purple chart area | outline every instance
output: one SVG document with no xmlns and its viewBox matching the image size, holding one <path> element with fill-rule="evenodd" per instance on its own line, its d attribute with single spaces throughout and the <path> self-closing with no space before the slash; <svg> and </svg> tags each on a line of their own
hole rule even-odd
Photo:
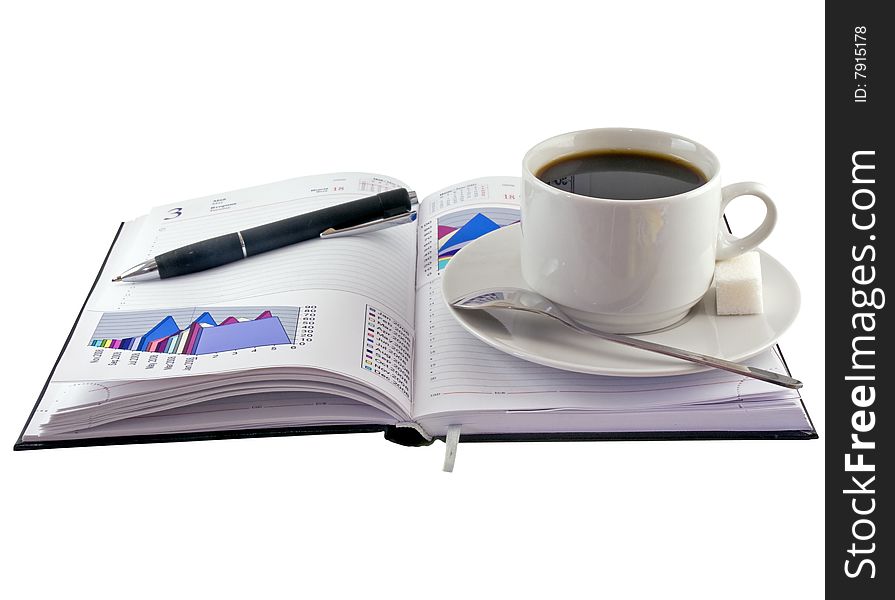
<svg viewBox="0 0 895 600">
<path fill-rule="evenodd" d="M 195 354 L 205 354 L 235 350 L 252 347 L 292 343 L 279 319 L 275 317 L 271 318 L 262 318 L 250 321 L 232 323 L 215 327 L 203 328 L 200 336 L 196 345 Z"/>
<path fill-rule="evenodd" d="M 88 346 L 121 350 L 131 350 L 155 353 L 194 355 L 209 354 L 257 347 L 295 344 L 301 307 L 248 307 L 202 308 L 195 307 L 162 311 L 114 312 L 104 313 Z"/>
</svg>

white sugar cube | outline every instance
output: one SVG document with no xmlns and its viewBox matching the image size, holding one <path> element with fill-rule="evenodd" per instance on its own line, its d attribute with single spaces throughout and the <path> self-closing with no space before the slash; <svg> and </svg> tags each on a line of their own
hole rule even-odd
<svg viewBox="0 0 895 600">
<path fill-rule="evenodd" d="M 751 251 L 731 259 L 716 262 L 714 279 L 716 288 L 716 309 L 718 315 L 736 315 L 757 314 L 763 312 L 761 267 L 759 252 Z"/>
</svg>

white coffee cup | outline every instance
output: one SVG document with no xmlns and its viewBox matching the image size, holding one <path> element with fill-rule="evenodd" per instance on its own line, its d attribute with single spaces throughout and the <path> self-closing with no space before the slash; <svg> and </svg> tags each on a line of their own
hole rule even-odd
<svg viewBox="0 0 895 600">
<path fill-rule="evenodd" d="M 574 318 L 602 330 L 621 333 L 647 332 L 673 325 L 701 300 L 711 285 L 716 260 L 728 259 L 755 248 L 771 233 L 776 221 L 776 208 L 763 185 L 749 181 L 721 187 L 720 162 L 710 150 L 698 143 L 678 135 L 651 130 L 620 128 L 586 130 L 558 135 L 533 146 L 524 156 L 522 179 L 522 272 L 527 283 L 536 291 L 562 306 Z M 708 181 L 691 191 L 672 196 L 639 200 L 622 200 L 591 197 L 552 187 L 538 178 L 539 171 L 563 157 L 598 150 L 630 150 L 674 157 L 701 171 Z M 721 220 L 726 206 L 736 197 L 746 195 L 757 196 L 767 206 L 763 223 L 745 238 L 729 235 Z"/>
</svg>

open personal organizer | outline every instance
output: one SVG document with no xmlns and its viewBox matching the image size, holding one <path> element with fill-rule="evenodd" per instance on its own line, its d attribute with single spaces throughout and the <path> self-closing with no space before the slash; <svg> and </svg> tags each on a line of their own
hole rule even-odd
<svg viewBox="0 0 895 600">
<path fill-rule="evenodd" d="M 728 438 L 816 438 L 799 393 L 717 370 L 667 377 L 611 377 L 567 372 L 519 360 L 483 344 L 455 323 L 442 297 L 439 276 L 454 255 L 475 238 L 519 220 L 519 180 L 512 177 L 487 177 L 451 186 L 422 199 L 416 223 L 359 235 L 305 242 L 194 275 L 150 282 L 112 283 L 113 276 L 137 262 L 185 244 L 405 185 L 395 178 L 365 173 L 340 173 L 294 179 L 168 205 L 122 225 L 48 381 L 16 445 L 15 449 L 283 435 L 384 431 L 386 439 L 407 445 L 423 445 L 450 432 L 464 441 L 521 440 Z M 767 369 L 787 370 L 778 346 L 753 357 L 748 363 Z"/>
</svg>

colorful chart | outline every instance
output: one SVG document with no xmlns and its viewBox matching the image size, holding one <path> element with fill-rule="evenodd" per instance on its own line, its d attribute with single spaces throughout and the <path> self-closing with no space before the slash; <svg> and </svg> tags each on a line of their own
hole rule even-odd
<svg viewBox="0 0 895 600">
<path fill-rule="evenodd" d="M 520 210 L 515 208 L 487 208 L 485 209 L 465 209 L 439 217 L 437 223 L 438 247 L 438 270 L 445 268 L 452 257 L 470 242 L 492 231 L 520 221 Z"/>
<path fill-rule="evenodd" d="M 366 321 L 361 368 L 381 377 L 390 382 L 402 391 L 406 398 L 410 399 L 411 372 L 412 368 L 412 333 L 385 311 L 368 304 L 366 308 Z"/>
<path fill-rule="evenodd" d="M 100 321 L 89 344 L 92 347 L 172 354 L 196 355 L 209 354 L 255 347 L 294 343 L 299 311 L 298 307 L 282 307 L 275 309 L 266 309 L 259 307 L 242 307 L 238 309 L 178 309 L 166 314 L 156 311 L 105 313 Z M 136 335 L 122 334 L 123 331 L 133 331 L 148 322 L 156 323 Z M 182 329 L 177 322 L 190 324 Z"/>
</svg>

